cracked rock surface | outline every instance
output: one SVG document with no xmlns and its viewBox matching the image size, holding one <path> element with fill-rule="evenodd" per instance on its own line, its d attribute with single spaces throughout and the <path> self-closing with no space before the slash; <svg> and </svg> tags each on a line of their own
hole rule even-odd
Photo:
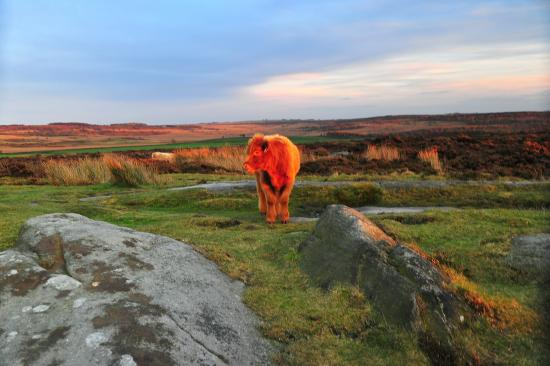
<svg viewBox="0 0 550 366">
<path fill-rule="evenodd" d="M 140 232 L 93 220 L 77 214 L 49 214 L 30 219 L 23 226 L 15 249 L 0 252 L 0 366 L 37 365 L 238 365 L 269 365 L 272 346 L 258 333 L 258 319 L 240 300 L 244 284 L 230 279 L 218 270 L 216 266 L 186 244 L 166 237 Z"/>
</svg>

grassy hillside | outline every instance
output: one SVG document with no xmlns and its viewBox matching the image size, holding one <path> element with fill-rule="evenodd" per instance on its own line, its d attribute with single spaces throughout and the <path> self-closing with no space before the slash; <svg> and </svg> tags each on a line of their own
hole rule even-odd
<svg viewBox="0 0 550 366">
<path fill-rule="evenodd" d="M 35 151 L 27 153 L 0 153 L 0 157 L 20 157 L 41 155 L 77 154 L 119 152 L 126 151 L 136 151 L 171 150 L 182 148 L 213 147 L 244 145 L 248 142 L 248 137 L 232 137 L 230 138 L 212 139 L 199 141 L 175 143 L 137 146 L 120 146 L 92 148 Z M 349 136 L 289 136 L 297 144 L 309 144 L 318 142 L 337 141 L 357 139 L 357 137 Z"/>
</svg>

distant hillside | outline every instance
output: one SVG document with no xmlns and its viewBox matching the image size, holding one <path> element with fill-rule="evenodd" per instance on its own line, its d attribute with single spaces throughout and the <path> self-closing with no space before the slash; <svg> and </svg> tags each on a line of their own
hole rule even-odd
<svg viewBox="0 0 550 366">
<path fill-rule="evenodd" d="M 362 136 L 390 134 L 429 130 L 440 131 L 463 129 L 511 131 L 538 131 L 550 128 L 550 112 L 509 112 L 499 113 L 462 114 L 458 113 L 438 115 L 405 115 L 333 120 L 273 120 L 230 122 L 221 122 L 175 125 L 148 125 L 140 122 L 122 123 L 114 123 L 110 125 L 97 125 L 80 122 L 56 122 L 45 125 L 0 125 L 0 151 L 6 153 L 100 147 L 131 146 L 173 143 L 230 137 L 239 137 L 248 136 L 255 132 L 270 134 L 275 133 L 297 136 L 352 135 Z"/>
</svg>

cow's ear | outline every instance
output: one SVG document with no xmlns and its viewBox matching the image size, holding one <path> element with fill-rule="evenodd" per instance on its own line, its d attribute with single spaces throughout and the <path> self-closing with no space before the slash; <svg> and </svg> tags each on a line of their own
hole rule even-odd
<svg viewBox="0 0 550 366">
<path fill-rule="evenodd" d="M 269 146 L 268 141 L 266 141 L 264 140 L 261 146 L 261 147 L 264 153 L 265 152 L 268 150 Z"/>
</svg>

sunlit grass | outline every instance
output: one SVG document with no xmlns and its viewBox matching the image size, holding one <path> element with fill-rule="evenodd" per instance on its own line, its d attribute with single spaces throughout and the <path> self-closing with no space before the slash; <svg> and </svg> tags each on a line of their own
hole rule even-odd
<svg viewBox="0 0 550 366">
<path fill-rule="evenodd" d="M 76 160 L 50 160 L 43 163 L 43 168 L 46 176 L 46 180 L 51 184 L 56 185 L 81 185 L 105 183 L 111 180 L 112 176 L 109 168 L 102 159 L 94 158 L 83 158 Z"/>
<path fill-rule="evenodd" d="M 207 147 L 188 149 L 180 149 L 174 151 L 175 157 L 175 164 L 183 171 L 185 171 L 185 167 L 190 163 L 201 164 L 220 169 L 227 172 L 244 173 L 243 164 L 246 158 L 246 148 L 243 146 L 227 146 L 213 148 Z"/>
<path fill-rule="evenodd" d="M 127 186 L 137 186 L 149 184 L 157 184 L 161 182 L 161 180 L 159 176 L 152 166 L 142 163 L 135 159 L 115 154 L 104 154 L 102 160 L 105 166 L 109 169 L 114 183 Z"/>
<path fill-rule="evenodd" d="M 370 160 L 380 160 L 391 161 L 400 159 L 400 154 L 398 148 L 387 145 L 379 145 L 381 146 L 373 145 L 368 145 L 367 151 L 363 153 L 363 156 Z"/>
<path fill-rule="evenodd" d="M 419 152 L 417 156 L 421 160 L 427 163 L 439 174 L 443 174 L 444 172 L 443 166 L 439 158 L 437 147 L 431 147 L 433 148 L 426 149 Z"/>
</svg>

